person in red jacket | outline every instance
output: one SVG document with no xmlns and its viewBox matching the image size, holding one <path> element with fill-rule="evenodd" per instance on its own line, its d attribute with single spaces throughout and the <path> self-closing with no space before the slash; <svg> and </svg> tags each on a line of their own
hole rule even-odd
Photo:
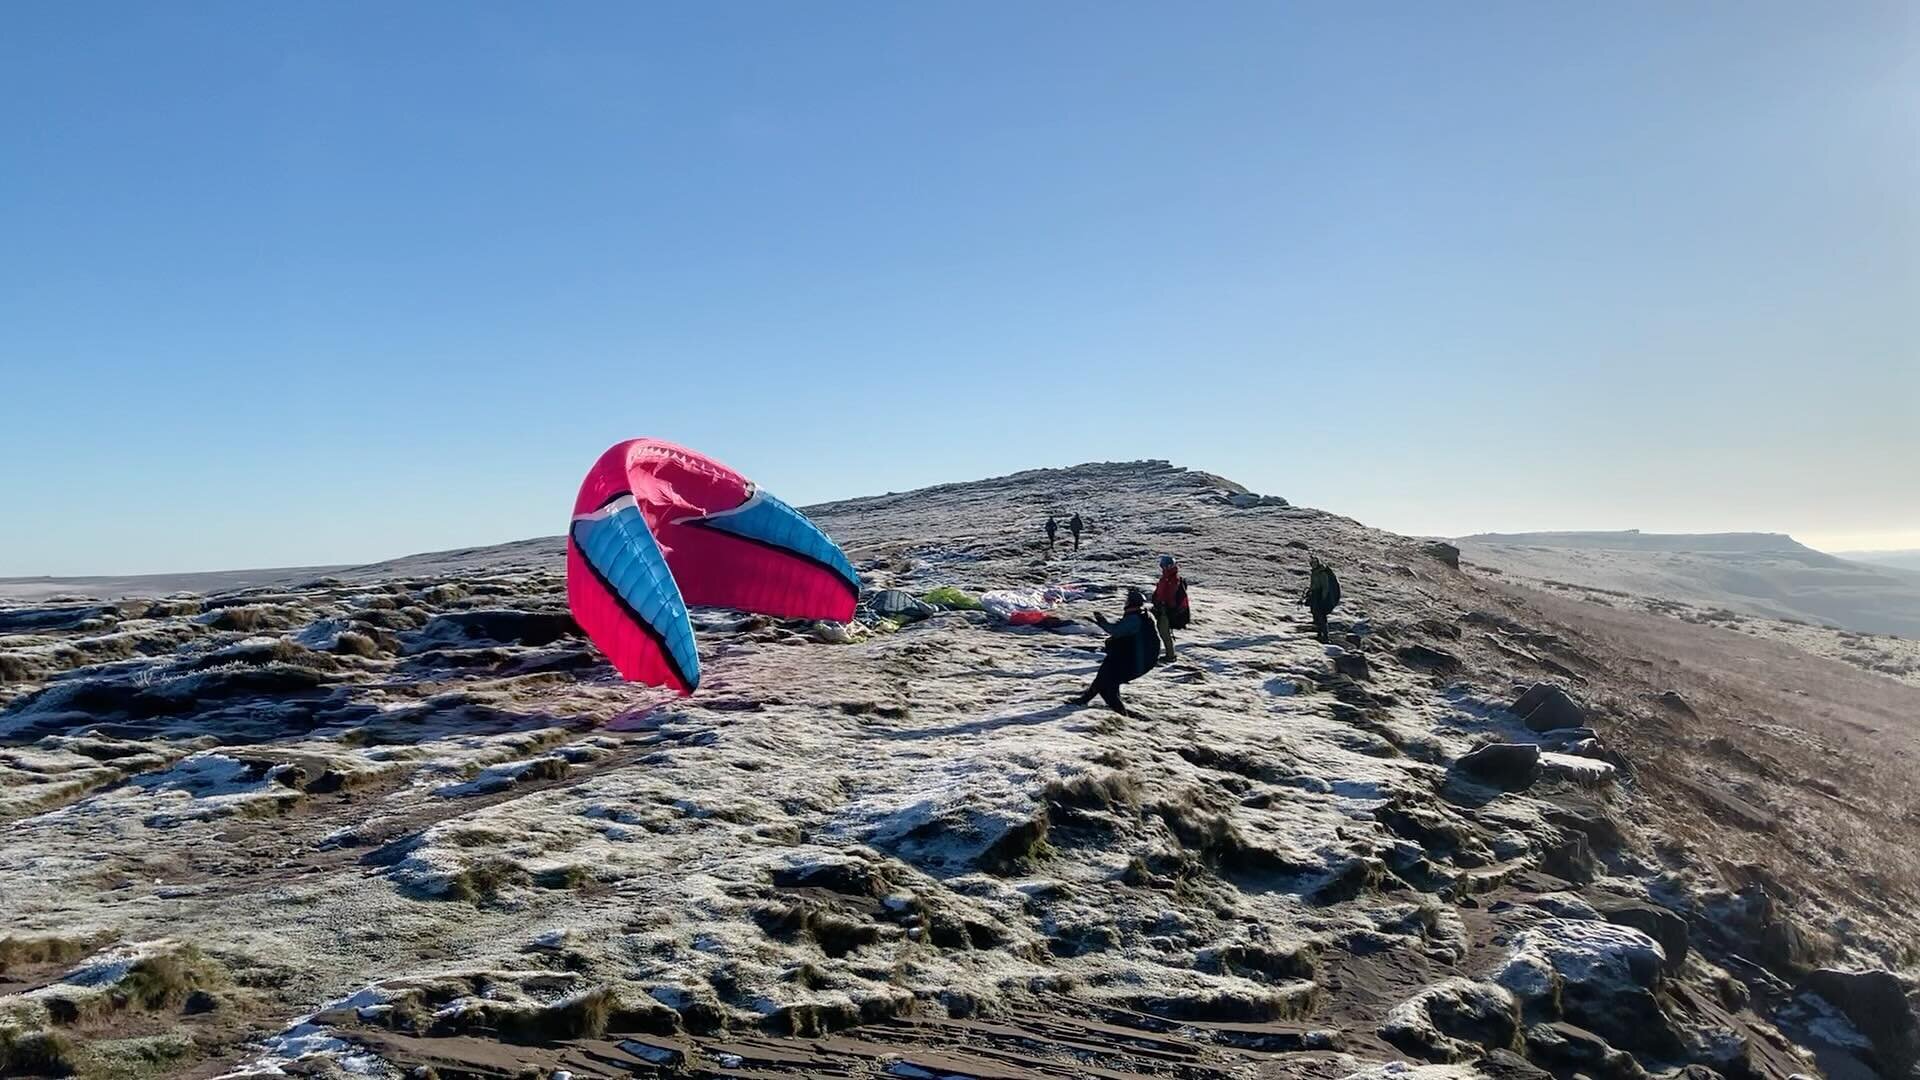
<svg viewBox="0 0 1920 1080">
<path fill-rule="evenodd" d="M 1160 560 L 1161 574 L 1152 594 L 1152 611 L 1163 652 L 1163 662 L 1172 662 L 1176 659 L 1172 631 L 1185 628 L 1190 617 L 1186 586 L 1173 555 L 1163 555 Z"/>
</svg>

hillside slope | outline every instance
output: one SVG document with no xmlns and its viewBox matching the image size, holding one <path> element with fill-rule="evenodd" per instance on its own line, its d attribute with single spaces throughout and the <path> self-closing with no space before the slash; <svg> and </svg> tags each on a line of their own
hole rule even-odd
<svg viewBox="0 0 1920 1080">
<path fill-rule="evenodd" d="M 1880 975 L 1856 986 L 1821 966 L 1897 969 L 1915 959 L 1917 690 L 1724 630 L 1580 603 L 1456 571 L 1422 545 L 1311 509 L 1247 504 L 1216 478 L 1152 462 L 1051 470 L 814 508 L 875 588 L 1057 591 L 1058 629 L 1011 628 L 975 610 L 845 629 L 698 612 L 703 691 L 684 701 L 620 682 L 569 624 L 551 542 L 439 555 L 264 590 L 180 600 L 0 608 L 0 1070 L 136 1075 L 616 1076 L 1175 1077 L 1561 1077 L 1869 1075 L 1919 1061 Z M 1126 688 L 1134 717 L 1066 705 L 1098 663 L 1100 638 L 1086 623 L 1169 549 L 1182 556 L 1197 611 L 1178 660 Z M 1314 642 L 1296 605 L 1311 549 L 1337 564 L 1346 590 L 1333 648 Z M 1084 513 L 1093 527 L 1083 550 L 1046 556 L 1035 523 L 1049 511 Z"/>
<path fill-rule="evenodd" d="M 1838 557 L 1854 562 L 1885 566 L 1912 571 L 1920 571 L 1920 550 L 1876 550 L 1874 551 L 1846 551 L 1834 553 Z"/>
<path fill-rule="evenodd" d="M 1553 532 L 1514 534 L 1481 534 L 1456 540 L 1465 559 L 1535 583 L 1552 582 L 1770 618 L 1810 621 L 1860 633 L 1889 634 L 1920 640 L 1920 574 L 1894 567 L 1853 562 L 1819 552 L 1778 534 L 1645 534 L 1630 532 Z"/>
</svg>

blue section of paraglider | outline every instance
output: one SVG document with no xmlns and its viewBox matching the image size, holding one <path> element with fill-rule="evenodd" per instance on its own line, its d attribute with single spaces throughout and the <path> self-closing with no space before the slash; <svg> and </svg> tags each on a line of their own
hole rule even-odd
<svg viewBox="0 0 1920 1080">
<path fill-rule="evenodd" d="M 595 513 L 575 519 L 572 536 L 581 553 L 612 593 L 629 609 L 645 630 L 656 638 L 689 687 L 697 685 L 700 673 L 698 655 L 685 603 L 664 556 L 645 519 L 629 496 Z"/>
<path fill-rule="evenodd" d="M 756 489 L 745 504 L 736 509 L 693 519 L 688 522 L 777 548 L 826 567 L 842 578 L 857 595 L 860 585 L 858 574 L 843 552 L 816 526 L 799 512 L 763 490 Z"/>
</svg>

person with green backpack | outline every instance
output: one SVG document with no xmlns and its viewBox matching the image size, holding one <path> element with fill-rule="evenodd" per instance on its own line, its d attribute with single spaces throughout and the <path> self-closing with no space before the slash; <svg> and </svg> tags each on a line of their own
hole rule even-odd
<svg viewBox="0 0 1920 1080">
<path fill-rule="evenodd" d="M 1330 612 L 1340 603 L 1341 591 L 1337 577 L 1331 567 L 1324 563 L 1316 556 L 1310 556 L 1310 578 L 1308 588 L 1300 601 L 1308 606 L 1312 614 L 1316 636 L 1321 643 L 1329 642 L 1327 619 Z"/>
</svg>

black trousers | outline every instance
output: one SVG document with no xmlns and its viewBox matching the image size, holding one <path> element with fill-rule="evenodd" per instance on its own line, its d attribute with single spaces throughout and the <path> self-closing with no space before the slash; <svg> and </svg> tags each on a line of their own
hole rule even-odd
<svg viewBox="0 0 1920 1080">
<path fill-rule="evenodd" d="M 1089 701 L 1097 694 L 1113 711 L 1122 713 L 1126 711 L 1119 692 L 1125 680 L 1118 674 L 1118 665 L 1109 659 L 1103 662 L 1092 683 L 1082 696 L 1081 700 Z"/>
<path fill-rule="evenodd" d="M 1311 611 L 1316 635 L 1323 644 L 1329 640 L 1328 625 L 1329 610 L 1314 607 Z"/>
</svg>

